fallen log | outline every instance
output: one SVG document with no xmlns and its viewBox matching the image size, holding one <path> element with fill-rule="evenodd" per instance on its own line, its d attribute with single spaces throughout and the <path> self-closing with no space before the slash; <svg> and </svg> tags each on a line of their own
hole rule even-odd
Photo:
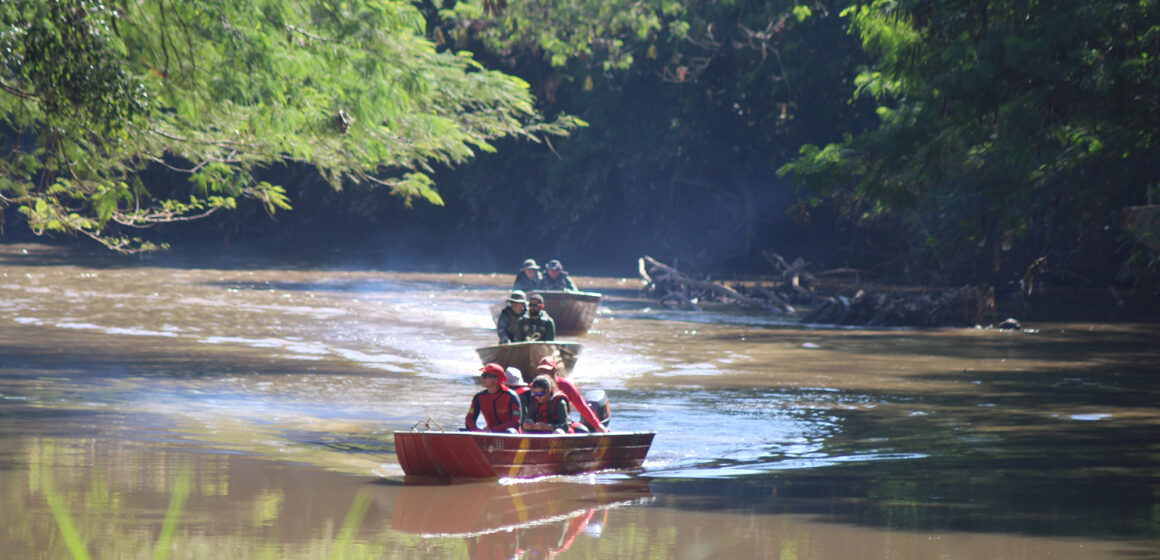
<svg viewBox="0 0 1160 560">
<path fill-rule="evenodd" d="M 787 304 L 783 305 L 771 304 L 753 297 L 747 296 L 729 287 L 712 282 L 693 279 L 658 261 L 649 256 L 645 256 L 640 259 L 641 267 L 646 273 L 641 276 L 646 279 L 655 278 L 654 285 L 664 281 L 671 282 L 678 285 L 722 294 L 738 302 L 764 309 L 773 313 L 793 312 L 793 308 Z M 664 275 L 657 277 L 655 271 L 660 270 Z"/>
<path fill-rule="evenodd" d="M 801 323 L 881 327 L 905 326 L 914 327 L 969 326 L 983 324 L 995 311 L 994 289 L 988 286 L 964 286 L 956 288 L 918 289 L 885 286 L 875 287 L 861 285 L 863 271 L 851 269 L 835 269 L 814 275 L 806 270 L 808 264 L 798 257 L 791 264 L 779 255 L 767 251 L 763 256 L 778 270 L 772 284 L 762 282 L 740 283 L 730 286 L 694 278 L 648 256 L 639 259 L 638 264 L 641 277 L 646 284 L 642 294 L 659 300 L 666 305 L 694 310 L 704 301 L 729 301 L 760 308 L 771 313 L 797 313 L 793 304 L 808 304 L 811 308 L 799 318 Z M 834 276 L 842 274 L 853 276 L 853 282 L 818 282 L 816 276 Z"/>
</svg>

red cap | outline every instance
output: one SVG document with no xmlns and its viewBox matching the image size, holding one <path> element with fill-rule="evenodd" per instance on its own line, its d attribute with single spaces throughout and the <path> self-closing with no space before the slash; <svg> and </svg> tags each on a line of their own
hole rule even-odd
<svg viewBox="0 0 1160 560">
<path fill-rule="evenodd" d="M 502 380 L 506 380 L 505 374 L 505 370 L 499 363 L 489 363 L 480 369 L 481 375 L 488 374 L 493 375 Z"/>
<path fill-rule="evenodd" d="M 552 357 L 543 357 L 540 361 L 536 369 L 539 370 L 548 370 L 553 371 L 557 370 L 557 365 L 555 361 Z"/>
</svg>

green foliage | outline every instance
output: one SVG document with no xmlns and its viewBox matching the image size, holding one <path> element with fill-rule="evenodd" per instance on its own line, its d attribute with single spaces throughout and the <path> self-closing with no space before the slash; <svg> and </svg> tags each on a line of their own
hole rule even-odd
<svg viewBox="0 0 1160 560">
<path fill-rule="evenodd" d="M 167 510 L 153 555 L 153 560 L 166 560 L 171 550 L 175 532 L 186 502 L 191 492 L 193 480 L 193 470 L 189 463 L 185 463 L 180 470 L 174 485 L 169 505 Z"/>
<path fill-rule="evenodd" d="M 442 18 L 448 25 L 446 34 L 461 42 L 469 38 L 473 29 L 478 29 L 477 36 L 488 48 L 502 56 L 510 56 L 522 53 L 541 56 L 554 67 L 562 67 L 575 60 L 582 60 L 585 65 L 605 71 L 630 69 L 641 52 L 647 52 L 650 44 L 662 31 L 680 35 L 685 28 L 677 19 L 684 15 L 686 10 L 684 3 L 671 0 L 583 0 L 567 2 L 535 2 L 519 1 L 507 2 L 502 10 L 494 9 L 494 3 L 487 0 L 467 0 L 440 11 Z"/>
<path fill-rule="evenodd" d="M 212 0 L 172 3 L 141 0 L 110 4 L 85 0 L 14 0 L 0 5 L 0 208 L 17 205 L 35 232 L 79 232 L 122 252 L 157 248 L 113 231 L 197 218 L 235 207 L 238 198 L 258 199 L 268 212 L 291 207 L 284 188 L 254 178 L 255 170 L 274 163 L 300 162 L 312 166 L 333 186 L 364 182 L 386 185 L 409 205 L 416 197 L 437 204 L 442 202 L 429 177 L 433 166 L 465 163 L 478 151 L 493 151 L 492 141 L 508 136 L 537 140 L 546 135 L 562 135 L 584 123 L 570 116 L 546 123 L 537 113 L 526 81 L 484 68 L 465 52 L 439 52 L 423 35 L 426 21 L 412 5 L 398 0 L 351 0 L 341 3 L 274 0 Z M 189 174 L 193 192 L 179 194 L 180 187 L 142 183 L 139 175 L 153 165 Z"/>
<path fill-rule="evenodd" d="M 88 560 L 92 557 L 79 530 L 69 511 L 66 500 L 57 490 L 50 470 L 46 469 L 41 472 L 40 485 L 55 521 L 67 546 L 68 551 L 74 560 Z"/>
<path fill-rule="evenodd" d="M 822 148 L 804 146 L 798 159 L 779 170 L 807 194 L 843 203 L 852 216 L 905 217 L 914 239 L 929 249 L 926 253 L 946 274 L 985 277 L 1000 265 L 999 254 L 1022 242 L 1024 266 L 1039 255 L 1064 252 L 1083 237 L 1085 245 L 1117 225 L 1119 209 L 1145 202 L 1145 192 L 1160 181 L 1158 130 L 1160 123 L 1160 67 L 1157 62 L 1160 9 L 1156 2 L 1105 0 L 1086 2 L 877 0 L 844 10 L 867 50 L 878 59 L 858 76 L 859 93 L 880 102 L 878 127 Z"/>
</svg>

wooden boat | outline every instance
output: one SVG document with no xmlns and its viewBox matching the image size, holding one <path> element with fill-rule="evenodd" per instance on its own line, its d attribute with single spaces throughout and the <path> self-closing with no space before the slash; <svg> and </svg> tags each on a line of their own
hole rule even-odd
<svg viewBox="0 0 1160 560">
<path fill-rule="evenodd" d="M 557 334 L 577 335 L 584 334 L 590 329 L 595 320 L 597 311 L 602 297 L 601 293 L 570 291 L 535 291 L 528 294 L 537 293 L 544 297 L 544 308 L 553 319 L 556 326 Z M 499 314 L 507 305 L 506 301 L 490 306 L 493 321 L 498 321 Z"/>
<path fill-rule="evenodd" d="M 592 434 L 517 434 L 474 432 L 411 431 L 394 433 L 395 447 L 399 462 L 405 474 L 414 477 L 467 478 L 525 478 L 551 475 L 572 474 L 611 469 L 636 469 L 641 467 L 654 438 L 655 432 L 616 432 Z"/>
<path fill-rule="evenodd" d="M 492 363 L 498 363 L 504 367 L 516 367 L 520 370 L 526 382 L 530 382 L 535 376 L 535 369 L 543 357 L 552 357 L 561 367 L 559 373 L 566 375 L 573 369 L 582 346 L 580 343 L 560 341 L 543 342 L 535 341 L 525 341 L 478 348 L 477 352 L 483 364 Z"/>
<path fill-rule="evenodd" d="M 602 297 L 601 293 L 568 291 L 535 291 L 544 297 L 544 308 L 555 322 L 557 334 L 585 334 L 593 324 Z"/>
</svg>

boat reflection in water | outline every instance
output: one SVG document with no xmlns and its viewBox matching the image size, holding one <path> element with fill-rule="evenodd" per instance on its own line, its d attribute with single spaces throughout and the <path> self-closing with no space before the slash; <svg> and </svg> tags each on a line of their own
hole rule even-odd
<svg viewBox="0 0 1160 560">
<path fill-rule="evenodd" d="M 567 550 L 578 536 L 599 537 L 607 520 L 609 510 L 617 507 L 651 502 L 653 498 L 647 481 L 629 478 L 589 483 L 587 476 L 584 482 L 567 479 L 524 481 L 505 483 L 490 482 L 436 486 L 408 485 L 402 487 L 393 509 L 392 529 L 431 538 L 464 537 L 471 558 L 544 558 Z"/>
</svg>

